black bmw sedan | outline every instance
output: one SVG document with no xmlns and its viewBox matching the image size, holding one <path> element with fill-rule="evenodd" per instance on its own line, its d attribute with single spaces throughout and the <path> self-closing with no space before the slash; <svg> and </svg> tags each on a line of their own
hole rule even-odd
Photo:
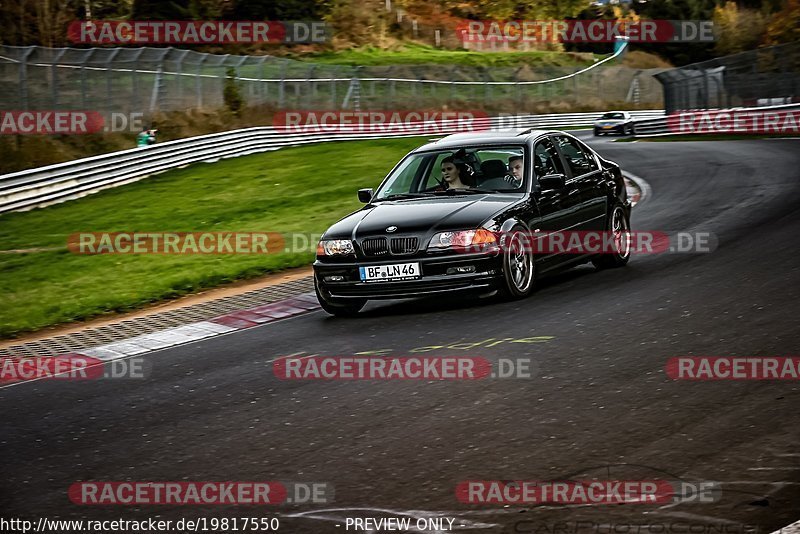
<svg viewBox="0 0 800 534">
<path fill-rule="evenodd" d="M 360 311 L 368 300 L 410 298 L 462 291 L 490 294 L 499 293 L 509 298 L 525 298 L 532 290 L 538 275 L 591 261 L 600 268 L 626 265 L 631 250 L 621 239 L 611 253 L 598 254 L 543 250 L 529 246 L 530 237 L 560 232 L 597 232 L 629 235 L 631 206 L 619 165 L 603 158 L 575 137 L 563 132 L 530 130 L 518 133 L 490 132 L 452 135 L 420 147 L 401 160 L 375 191 L 363 188 L 357 195 L 367 205 L 332 225 L 321 237 L 313 266 L 316 293 L 322 308 L 333 315 L 351 315 Z"/>
</svg>

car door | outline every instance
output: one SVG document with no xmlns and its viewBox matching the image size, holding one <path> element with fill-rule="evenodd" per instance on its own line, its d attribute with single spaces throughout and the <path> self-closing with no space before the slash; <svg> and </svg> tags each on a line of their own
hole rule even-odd
<svg viewBox="0 0 800 534">
<path fill-rule="evenodd" d="M 570 212 L 570 219 L 574 230 L 586 231 L 591 230 L 603 230 L 605 226 L 605 218 L 607 210 L 607 197 L 605 193 L 602 169 L 592 151 L 578 140 L 567 135 L 556 135 L 552 137 L 562 158 L 568 177 L 564 194 L 564 205 Z"/>
<path fill-rule="evenodd" d="M 537 252 L 540 262 L 540 269 L 544 271 L 564 261 L 564 256 L 551 246 L 553 242 L 551 238 L 542 238 L 547 233 L 568 231 L 574 223 L 572 211 L 565 201 L 565 189 L 543 190 L 540 183 L 541 178 L 546 175 L 559 174 L 564 175 L 568 179 L 564 166 L 554 143 L 550 138 L 546 137 L 535 143 L 533 150 L 533 177 L 532 196 L 537 208 L 537 217 L 528 223 L 537 240 L 537 246 L 533 249 Z"/>
</svg>

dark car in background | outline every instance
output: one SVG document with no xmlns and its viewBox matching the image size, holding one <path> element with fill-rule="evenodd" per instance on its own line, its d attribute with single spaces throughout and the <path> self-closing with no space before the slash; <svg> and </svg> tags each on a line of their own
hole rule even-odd
<svg viewBox="0 0 800 534">
<path fill-rule="evenodd" d="M 357 193 L 366 206 L 333 224 L 321 237 L 313 266 L 316 292 L 322 308 L 333 315 L 353 315 L 369 300 L 419 297 L 459 291 L 471 291 L 484 294 L 499 292 L 509 298 L 523 298 L 533 290 L 537 276 L 553 270 L 592 261 L 599 267 L 625 265 L 631 250 L 626 246 L 611 254 L 534 254 L 532 247 L 516 246 L 518 241 L 533 232 L 582 231 L 618 231 L 627 233 L 630 229 L 630 204 L 619 165 L 600 156 L 577 138 L 561 131 L 527 131 L 516 133 L 455 134 L 424 145 L 402 159 L 374 192 L 364 188 Z M 442 177 L 455 166 L 468 186 L 451 189 Z"/>
<path fill-rule="evenodd" d="M 604 114 L 594 122 L 593 128 L 593 132 L 595 136 L 607 134 L 631 135 L 635 135 L 635 126 L 631 113 L 626 111 L 612 111 Z"/>
</svg>

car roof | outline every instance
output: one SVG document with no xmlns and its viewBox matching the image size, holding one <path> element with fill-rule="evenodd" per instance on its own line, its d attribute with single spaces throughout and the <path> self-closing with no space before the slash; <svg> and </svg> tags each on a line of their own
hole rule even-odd
<svg viewBox="0 0 800 534">
<path fill-rule="evenodd" d="M 492 131 L 465 133 L 453 134 L 426 144 L 413 151 L 414 152 L 455 148 L 460 148 L 466 145 L 495 145 L 508 144 L 521 145 L 545 135 L 555 133 L 564 133 L 547 130 L 519 129 L 517 130 Z"/>
</svg>

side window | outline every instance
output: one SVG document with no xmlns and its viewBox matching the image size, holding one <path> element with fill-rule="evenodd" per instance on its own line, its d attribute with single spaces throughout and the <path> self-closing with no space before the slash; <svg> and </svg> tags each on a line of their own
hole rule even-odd
<svg viewBox="0 0 800 534">
<path fill-rule="evenodd" d="M 563 166 L 553 143 L 548 139 L 544 139 L 536 144 L 534 151 L 534 155 L 533 162 L 535 175 L 539 178 L 551 174 L 565 174 Z"/>
<path fill-rule="evenodd" d="M 588 150 L 581 147 L 579 143 L 570 138 L 563 136 L 556 136 L 555 138 L 567 164 L 570 168 L 573 176 L 579 176 L 594 171 L 598 169 L 598 165 L 595 159 Z"/>
</svg>

